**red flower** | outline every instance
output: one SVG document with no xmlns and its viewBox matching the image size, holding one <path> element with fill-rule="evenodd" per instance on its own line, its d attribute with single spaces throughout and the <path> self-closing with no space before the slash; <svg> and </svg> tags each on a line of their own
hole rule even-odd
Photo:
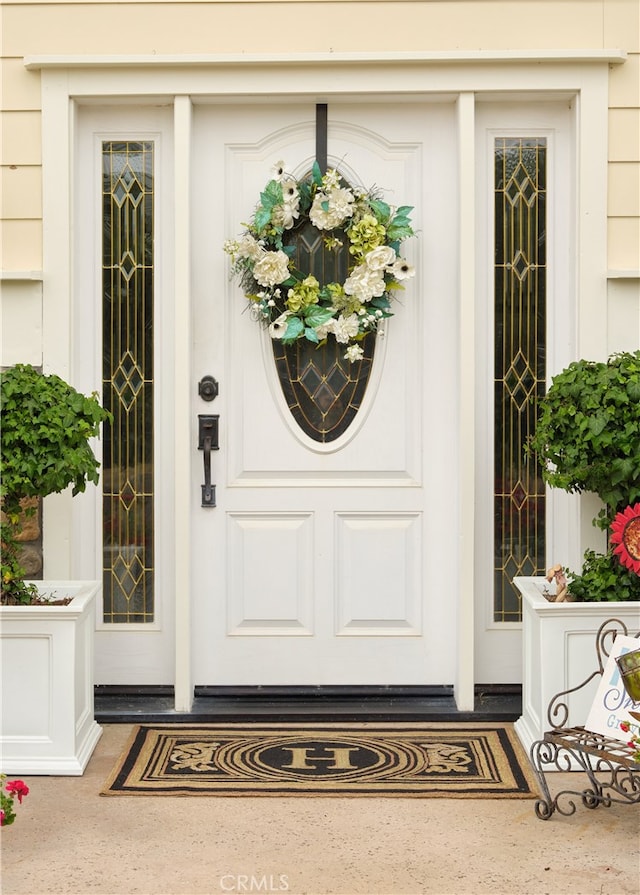
<svg viewBox="0 0 640 895">
<path fill-rule="evenodd" d="M 630 728 L 630 726 L 629 722 L 623 721 L 619 724 L 620 729 L 624 732 L 629 732 Z"/>
<path fill-rule="evenodd" d="M 636 574 L 640 575 L 640 502 L 633 506 L 629 506 L 623 511 L 616 515 L 611 526 L 611 544 L 616 546 L 613 552 L 617 555 L 621 563 Z"/>
<path fill-rule="evenodd" d="M 5 789 L 8 792 L 13 794 L 17 797 L 20 804 L 22 803 L 22 799 L 29 794 L 29 788 L 21 779 L 7 782 Z"/>
</svg>

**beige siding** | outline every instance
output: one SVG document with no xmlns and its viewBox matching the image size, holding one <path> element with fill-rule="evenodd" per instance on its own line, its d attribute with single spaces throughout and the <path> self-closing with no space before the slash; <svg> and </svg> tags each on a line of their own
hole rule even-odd
<svg viewBox="0 0 640 895">
<path fill-rule="evenodd" d="M 2 146 L 2 165 L 40 165 L 42 159 L 41 136 L 41 120 L 39 111 L 9 111 L 3 113 Z"/>
<path fill-rule="evenodd" d="M 636 349 L 640 343 L 640 281 L 637 276 L 640 269 L 640 3 L 636 0 L 604 0 L 603 5 L 603 45 L 622 47 L 629 55 L 625 65 L 611 67 L 609 82 L 609 107 L 608 242 L 608 266 L 611 271 L 619 271 L 628 275 L 623 279 L 609 280 L 608 297 L 608 347 L 610 351 Z"/>
<path fill-rule="evenodd" d="M 459 0 L 455 2 L 363 2 L 303 3 L 298 13 L 295 3 L 86 3 L 33 5 L 20 3 L 5 6 L 4 54 L 17 57 L 29 53 L 146 53 L 287 52 L 294 39 L 297 52 L 316 51 L 486 49 L 519 49 L 603 47 L 602 3 L 570 0 L 520 0 L 510 3 L 499 0 Z M 309 27 L 302 26 L 305 15 L 309 17 Z"/>
<path fill-rule="evenodd" d="M 610 110 L 609 117 L 609 162 L 640 162 L 640 108 L 615 108 Z"/>
<path fill-rule="evenodd" d="M 0 172 L 0 207 L 3 220 L 30 219 L 38 219 L 42 213 L 41 178 L 41 171 L 40 167 L 18 166 L 3 166 Z"/>
<path fill-rule="evenodd" d="M 0 109 L 5 110 L 20 111 L 40 109 L 40 81 L 39 74 L 26 72 L 24 68 L 24 59 L 19 58 L 3 58 L 0 62 Z"/>
<path fill-rule="evenodd" d="M 42 228 L 41 221 L 37 219 L 23 220 L 12 219 L 0 221 L 0 233 L 1 271 L 36 271 L 42 268 Z"/>
<path fill-rule="evenodd" d="M 611 270 L 635 272 L 640 271 L 640 219 L 637 214 L 633 216 L 609 218 L 608 237 L 608 265 Z"/>
<path fill-rule="evenodd" d="M 609 164 L 608 193 L 608 214 L 610 219 L 621 218 L 633 218 L 637 215 L 638 205 L 638 196 L 640 196 L 640 165 L 627 163 Z"/>
<path fill-rule="evenodd" d="M 611 66 L 609 76 L 609 104 L 611 108 L 627 108 L 640 106 L 640 53 L 630 53 L 624 65 L 617 65 Z M 624 43 L 619 46 L 625 47 Z"/>
<path fill-rule="evenodd" d="M 40 81 L 38 73 L 24 69 L 24 56 L 43 54 L 209 54 L 219 52 L 286 52 L 294 40 L 296 51 L 499 50 L 531 50 L 620 48 L 629 54 L 626 64 L 610 66 L 609 197 L 609 267 L 631 271 L 640 268 L 638 232 L 640 212 L 640 5 L 637 0 L 407 0 L 352 0 L 330 3 L 311 0 L 224 2 L 97 2 L 26 1 L 6 3 L 1 7 L 3 42 L 1 109 L 4 234 L 4 269 L 15 270 L 40 266 L 41 189 L 38 169 L 41 159 L 40 110 Z M 311 25 L 329 21 L 330 28 Z M 302 27 L 306 17 L 311 26 Z"/>
<path fill-rule="evenodd" d="M 640 4 L 635 0 L 603 0 L 601 7 L 603 18 L 603 35 L 604 45 L 611 46 L 624 46 L 628 51 L 637 53 L 640 49 Z M 580 5 L 576 3 L 574 7 Z M 578 14 L 582 14 L 581 10 Z"/>
</svg>

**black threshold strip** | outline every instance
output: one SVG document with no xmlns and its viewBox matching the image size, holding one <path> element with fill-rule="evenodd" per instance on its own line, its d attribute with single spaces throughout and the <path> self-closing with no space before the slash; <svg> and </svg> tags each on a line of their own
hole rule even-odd
<svg viewBox="0 0 640 895">
<path fill-rule="evenodd" d="M 241 723 L 255 721 L 326 721 L 330 719 L 345 721 L 481 721 L 504 722 L 514 721 L 521 715 L 522 695 L 520 685 L 476 686 L 474 712 L 461 712 L 456 708 L 452 687 L 196 687 L 191 712 L 175 712 L 173 687 L 99 686 L 95 687 L 94 712 L 98 723 L 220 722 Z"/>
</svg>

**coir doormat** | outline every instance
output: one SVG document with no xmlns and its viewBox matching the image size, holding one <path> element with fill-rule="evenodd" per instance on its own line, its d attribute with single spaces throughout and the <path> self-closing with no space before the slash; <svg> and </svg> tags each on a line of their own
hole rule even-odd
<svg viewBox="0 0 640 895">
<path fill-rule="evenodd" d="M 106 795 L 284 796 L 379 796 L 485 798 L 532 797 L 536 794 L 536 783 L 530 764 L 513 731 L 503 726 L 462 727 L 457 725 L 438 727 L 426 724 L 292 725 L 206 725 L 143 725 L 135 728 L 126 750 L 101 794 Z"/>
</svg>

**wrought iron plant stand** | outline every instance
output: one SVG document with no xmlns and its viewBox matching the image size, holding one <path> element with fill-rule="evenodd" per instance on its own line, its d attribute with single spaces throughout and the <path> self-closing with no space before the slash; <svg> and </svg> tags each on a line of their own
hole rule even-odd
<svg viewBox="0 0 640 895">
<path fill-rule="evenodd" d="M 569 708 L 566 701 L 567 697 L 589 685 L 595 678 L 602 677 L 612 642 L 617 634 L 628 636 L 626 625 L 618 619 L 609 619 L 601 625 L 596 636 L 596 649 L 598 668 L 580 685 L 557 694 L 550 702 L 547 713 L 551 729 L 544 734 L 544 738 L 533 743 L 530 750 L 531 758 L 540 785 L 542 796 L 535 802 L 535 811 L 538 818 L 548 820 L 555 811 L 568 817 L 576 812 L 576 802 L 572 797 L 577 797 L 585 807 L 593 809 L 601 805 L 608 807 L 615 803 L 640 804 L 640 764 L 633 759 L 633 748 L 621 741 L 598 733 L 591 732 L 580 726 L 569 726 Z M 589 783 L 584 790 L 564 789 L 552 797 L 546 777 L 548 771 L 574 771 L 576 766 L 586 773 Z"/>
</svg>

